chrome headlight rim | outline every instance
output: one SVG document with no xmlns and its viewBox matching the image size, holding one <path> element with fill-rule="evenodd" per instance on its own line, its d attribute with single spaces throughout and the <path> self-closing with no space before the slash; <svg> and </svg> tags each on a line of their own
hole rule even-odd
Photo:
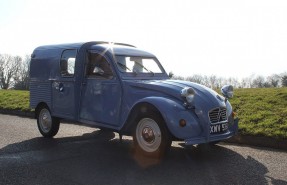
<svg viewBox="0 0 287 185">
<path fill-rule="evenodd" d="M 232 98 L 234 94 L 233 90 L 233 86 L 231 85 L 225 85 L 221 88 L 221 92 L 224 97 L 228 99 Z"/>
<path fill-rule="evenodd" d="M 191 104 L 193 104 L 195 95 L 195 90 L 191 87 L 186 87 L 182 89 L 181 92 L 181 96 L 185 99 L 186 103 Z"/>
</svg>

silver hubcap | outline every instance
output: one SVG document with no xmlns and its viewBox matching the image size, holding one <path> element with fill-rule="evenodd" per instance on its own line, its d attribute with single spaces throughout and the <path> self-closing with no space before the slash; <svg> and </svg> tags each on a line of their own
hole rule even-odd
<svg viewBox="0 0 287 185">
<path fill-rule="evenodd" d="M 47 133 L 51 130 L 52 124 L 52 119 L 50 113 L 47 109 L 43 109 L 40 111 L 39 118 L 39 123 L 40 127 L 43 132 Z"/>
<path fill-rule="evenodd" d="M 148 152 L 152 152 L 156 151 L 159 147 L 161 143 L 161 133 L 160 129 L 158 125 L 153 119 L 148 118 L 144 118 L 142 119 L 141 119 L 137 126 L 136 131 L 136 138 L 140 147 L 145 151 Z"/>
</svg>

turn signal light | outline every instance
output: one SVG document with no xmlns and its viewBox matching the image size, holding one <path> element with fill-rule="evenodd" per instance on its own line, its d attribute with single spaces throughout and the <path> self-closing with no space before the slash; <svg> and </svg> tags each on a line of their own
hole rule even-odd
<svg viewBox="0 0 287 185">
<path fill-rule="evenodd" d="M 186 120 L 182 119 L 180 119 L 179 122 L 179 126 L 181 127 L 185 127 L 186 125 Z"/>
</svg>

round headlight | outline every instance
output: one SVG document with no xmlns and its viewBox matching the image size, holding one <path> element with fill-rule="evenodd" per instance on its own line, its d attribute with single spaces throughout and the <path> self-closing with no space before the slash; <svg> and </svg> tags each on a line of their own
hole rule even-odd
<svg viewBox="0 0 287 185">
<path fill-rule="evenodd" d="M 189 87 L 186 87 L 182 89 L 181 91 L 181 95 L 183 98 L 184 96 L 186 100 L 189 104 L 193 103 L 194 99 L 195 92 L 193 88 Z"/>
<path fill-rule="evenodd" d="M 233 86 L 231 85 L 226 85 L 222 87 L 221 90 L 222 93 L 224 97 L 228 99 L 228 98 L 232 98 L 233 96 Z"/>
<path fill-rule="evenodd" d="M 194 99 L 194 95 L 189 95 L 186 97 L 186 101 L 190 104 L 192 103 Z"/>
</svg>

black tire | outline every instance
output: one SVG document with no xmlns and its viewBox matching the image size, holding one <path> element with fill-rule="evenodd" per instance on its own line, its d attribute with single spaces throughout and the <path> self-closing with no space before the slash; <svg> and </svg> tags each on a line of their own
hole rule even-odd
<svg viewBox="0 0 287 185">
<path fill-rule="evenodd" d="M 42 106 L 38 108 L 37 113 L 37 122 L 38 128 L 41 134 L 45 137 L 50 138 L 56 135 L 58 132 L 60 124 L 60 120 L 57 118 L 51 116 L 51 113 L 48 107 L 46 106 Z"/>
<path fill-rule="evenodd" d="M 145 113 L 136 119 L 136 123 L 133 130 L 133 138 L 136 155 L 137 154 L 155 158 L 160 158 L 164 156 L 169 148 L 170 148 L 172 142 L 171 137 L 171 135 L 162 118 L 154 113 L 150 114 L 149 113 Z"/>
</svg>

